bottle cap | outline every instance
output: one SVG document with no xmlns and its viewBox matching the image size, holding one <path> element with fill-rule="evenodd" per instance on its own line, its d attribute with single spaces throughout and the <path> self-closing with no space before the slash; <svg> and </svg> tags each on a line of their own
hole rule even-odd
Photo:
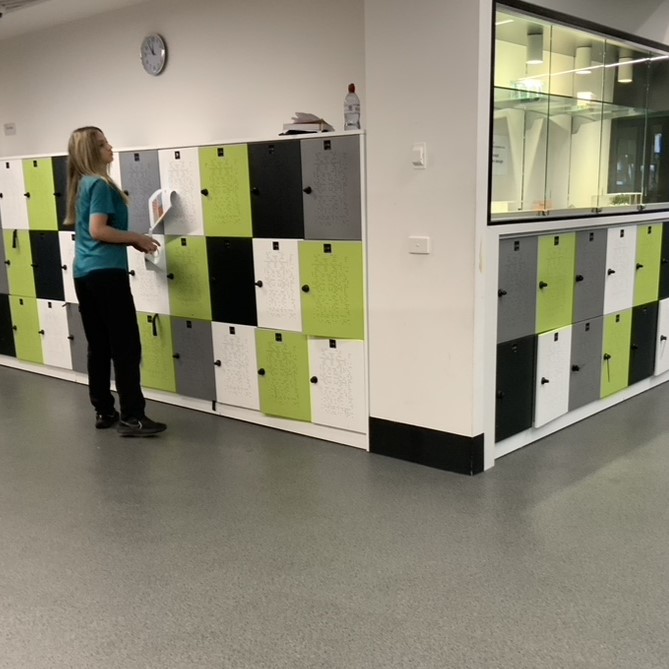
<svg viewBox="0 0 669 669">
<path fill-rule="evenodd" d="M 354 83 L 350 83 L 348 86 L 348 92 L 350 93 L 354 93 L 355 91 L 355 85 Z"/>
</svg>

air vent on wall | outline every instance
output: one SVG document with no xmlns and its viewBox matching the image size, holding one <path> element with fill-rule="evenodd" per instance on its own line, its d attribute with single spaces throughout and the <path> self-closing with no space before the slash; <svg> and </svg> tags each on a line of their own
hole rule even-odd
<svg viewBox="0 0 669 669">
<path fill-rule="evenodd" d="M 45 1 L 46 0 L 0 0 L 0 16 L 6 13 L 14 12 L 19 10 Z"/>
</svg>

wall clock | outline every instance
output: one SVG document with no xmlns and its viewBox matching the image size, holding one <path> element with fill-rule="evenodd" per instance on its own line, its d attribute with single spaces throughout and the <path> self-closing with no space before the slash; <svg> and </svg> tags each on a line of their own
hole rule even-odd
<svg viewBox="0 0 669 669">
<path fill-rule="evenodd" d="M 152 76 L 158 76 L 164 69 L 167 58 L 167 48 L 164 40 L 158 33 L 153 33 L 145 36 L 142 41 L 140 55 L 142 64 L 145 71 Z"/>
</svg>

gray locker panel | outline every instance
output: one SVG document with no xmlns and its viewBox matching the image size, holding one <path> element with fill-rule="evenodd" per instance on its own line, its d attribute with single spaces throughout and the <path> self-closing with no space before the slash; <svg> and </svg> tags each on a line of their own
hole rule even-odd
<svg viewBox="0 0 669 669">
<path fill-rule="evenodd" d="M 157 150 L 146 150 L 137 152 L 127 151 L 119 154 L 119 162 L 122 188 L 129 195 L 129 226 L 131 230 L 144 234 L 149 232 L 150 224 L 148 205 L 149 197 L 160 188 L 160 176 Z"/>
<path fill-rule="evenodd" d="M 74 371 L 87 374 L 87 362 L 88 346 L 79 311 L 78 304 L 70 303 L 66 304 L 70 346 L 72 361 L 72 367 Z"/>
<path fill-rule="evenodd" d="M 569 397 L 569 412 L 600 398 L 601 368 L 601 363 L 603 347 L 603 316 L 576 323 L 572 325 L 572 339 L 571 362 Z"/>
<path fill-rule="evenodd" d="M 497 342 L 500 343 L 533 334 L 535 330 L 536 306 L 537 256 L 538 237 L 534 236 L 504 239 L 500 241 L 498 285 L 498 323 Z"/>
<path fill-rule="evenodd" d="M 594 318 L 603 314 L 606 273 L 606 259 L 607 229 L 579 231 L 576 236 L 576 266 L 574 290 L 574 321 L 578 322 Z"/>
<path fill-rule="evenodd" d="M 0 294 L 9 294 L 9 289 L 7 272 L 6 257 L 4 250 L 4 235 L 0 234 Z"/>
<path fill-rule="evenodd" d="M 349 137 L 315 138 L 301 140 L 304 228 L 305 239 L 330 240 L 361 240 L 361 192 L 359 135 Z"/>
<path fill-rule="evenodd" d="M 214 401 L 216 396 L 215 373 L 211 322 L 172 317 L 173 348 L 175 359 L 176 381 L 176 389 L 178 394 L 188 397 Z"/>
</svg>

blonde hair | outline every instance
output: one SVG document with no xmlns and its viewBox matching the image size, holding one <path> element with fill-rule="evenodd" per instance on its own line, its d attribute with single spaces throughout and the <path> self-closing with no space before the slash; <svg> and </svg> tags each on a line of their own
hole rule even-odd
<svg viewBox="0 0 669 669">
<path fill-rule="evenodd" d="M 74 226 L 77 218 L 77 204 L 82 176 L 97 176 L 104 180 L 119 193 L 126 203 L 127 197 L 109 175 L 108 166 L 101 158 L 98 134 L 103 132 L 98 128 L 93 126 L 85 126 L 72 131 L 68 144 L 67 179 L 67 209 L 65 225 Z"/>
</svg>

